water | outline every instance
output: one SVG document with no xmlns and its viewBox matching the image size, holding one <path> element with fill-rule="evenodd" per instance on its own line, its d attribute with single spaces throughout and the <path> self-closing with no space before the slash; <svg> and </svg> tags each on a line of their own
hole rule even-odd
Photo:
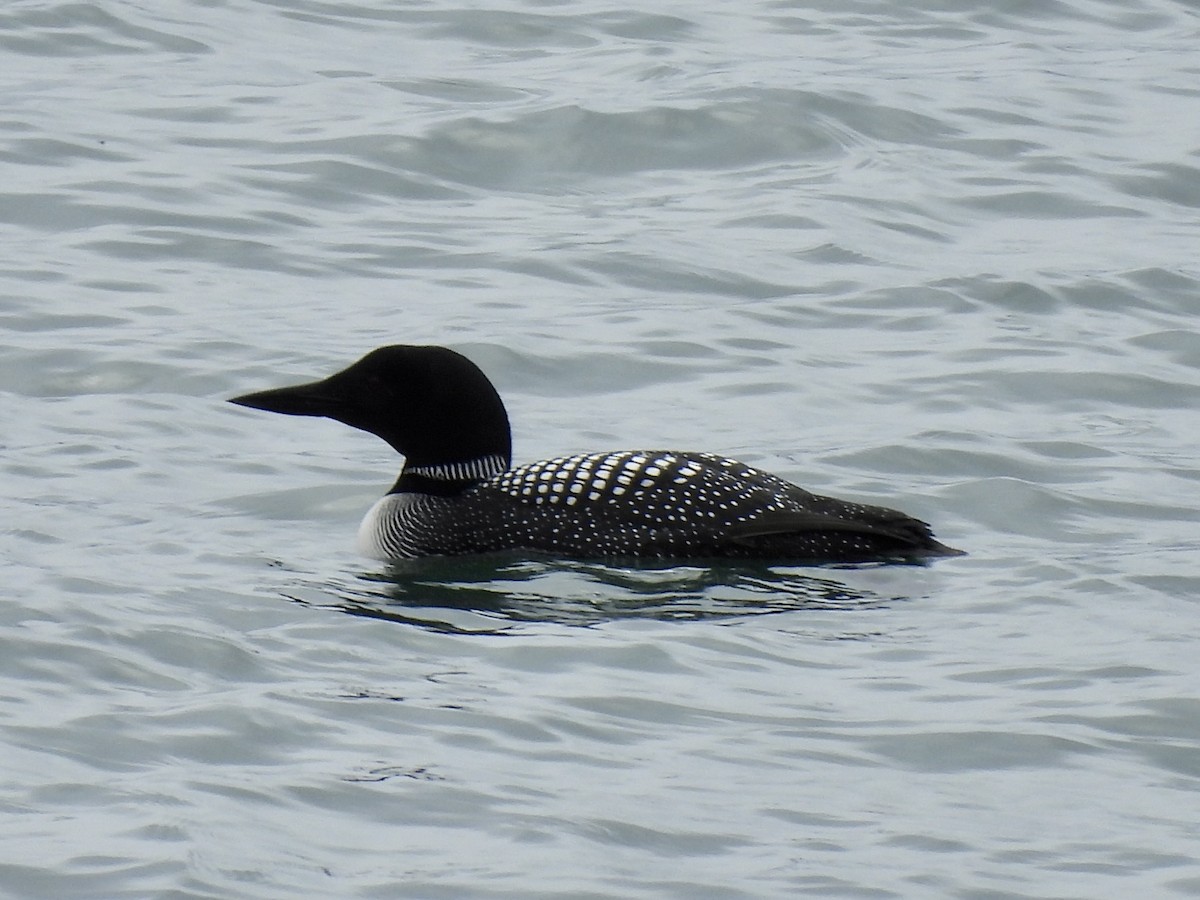
<svg viewBox="0 0 1200 900">
<path fill-rule="evenodd" d="M 489 5 L 165 0 L 153 3 L 19 2 L 4 7 L 0 299 L 3 508 L 0 894 L 20 898 L 118 897 L 695 898 L 829 897 L 1098 898 L 1200 896 L 1197 413 L 1200 164 L 1199 7 L 1189 2 L 1047 3 L 659 4 L 653 11 L 594 3 Z M 394 479 L 397 462 L 382 443 L 333 423 L 265 416 L 224 404 L 226 396 L 332 372 L 374 346 L 395 341 L 451 344 L 491 373 L 511 408 L 518 458 L 655 445 L 725 452 L 827 493 L 904 508 L 971 555 L 922 568 L 640 567 L 503 559 L 425 563 L 394 572 L 353 556 L 357 518 Z"/>
</svg>

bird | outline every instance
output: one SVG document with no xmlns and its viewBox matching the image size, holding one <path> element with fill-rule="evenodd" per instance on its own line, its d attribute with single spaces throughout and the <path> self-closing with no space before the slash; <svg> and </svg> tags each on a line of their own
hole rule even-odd
<svg viewBox="0 0 1200 900">
<path fill-rule="evenodd" d="M 295 416 L 327 417 L 380 437 L 405 459 L 393 488 L 369 509 L 358 530 L 358 550 L 365 556 L 393 562 L 424 557 L 513 552 L 573 560 L 765 560 L 802 565 L 883 562 L 916 562 L 963 553 L 937 541 L 928 524 L 898 511 L 814 494 L 777 476 L 715 453 L 664 450 L 625 450 L 581 453 L 512 466 L 510 419 L 499 393 L 483 371 L 464 355 L 443 346 L 393 345 L 376 348 L 348 367 L 318 381 L 246 394 L 229 400 L 238 406 Z"/>
</svg>

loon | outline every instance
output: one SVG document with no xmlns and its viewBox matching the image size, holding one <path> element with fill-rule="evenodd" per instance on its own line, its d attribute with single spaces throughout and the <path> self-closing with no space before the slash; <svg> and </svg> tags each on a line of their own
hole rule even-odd
<svg viewBox="0 0 1200 900">
<path fill-rule="evenodd" d="M 437 346 L 394 345 L 377 348 L 347 368 L 320 381 L 247 394 L 230 400 L 240 406 L 290 415 L 328 417 L 378 436 L 406 458 L 397 482 L 365 515 L 358 534 L 359 550 L 366 556 L 392 561 L 421 557 L 520 551 L 577 559 L 760 559 L 805 564 L 910 561 L 962 553 L 937 542 L 927 524 L 895 510 L 820 496 L 740 462 L 710 453 L 650 450 L 585 453 L 511 467 L 511 429 L 505 407 L 495 387 L 473 362 L 453 350 Z"/>
</svg>

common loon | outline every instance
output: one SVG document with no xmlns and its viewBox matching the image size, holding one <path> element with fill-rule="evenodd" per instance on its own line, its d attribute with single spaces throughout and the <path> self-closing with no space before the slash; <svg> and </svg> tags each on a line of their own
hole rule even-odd
<svg viewBox="0 0 1200 900">
<path fill-rule="evenodd" d="M 907 560 L 961 554 L 935 540 L 928 525 L 897 511 L 820 496 L 740 462 L 709 453 L 650 450 L 578 454 L 511 467 L 511 432 L 504 402 L 483 372 L 465 356 L 444 347 L 395 345 L 378 348 L 344 370 L 320 381 L 248 394 L 229 401 L 242 406 L 291 415 L 328 417 L 381 437 L 406 459 L 395 486 L 369 510 L 359 529 L 359 549 L 365 555 L 387 560 L 516 550 L 574 558 L 766 559 L 808 564 Z"/>
</svg>

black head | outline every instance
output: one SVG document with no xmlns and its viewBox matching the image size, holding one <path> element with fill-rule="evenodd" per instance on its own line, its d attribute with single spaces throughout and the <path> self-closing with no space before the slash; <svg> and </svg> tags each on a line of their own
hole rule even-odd
<svg viewBox="0 0 1200 900">
<path fill-rule="evenodd" d="M 502 455 L 506 463 L 511 459 L 511 435 L 505 407 L 492 384 L 478 367 L 462 355 L 443 347 L 395 345 L 376 349 L 346 369 L 320 381 L 244 395 L 230 400 L 235 404 L 284 414 L 328 417 L 379 436 L 405 457 L 412 467 L 477 459 L 489 455 Z"/>
</svg>

